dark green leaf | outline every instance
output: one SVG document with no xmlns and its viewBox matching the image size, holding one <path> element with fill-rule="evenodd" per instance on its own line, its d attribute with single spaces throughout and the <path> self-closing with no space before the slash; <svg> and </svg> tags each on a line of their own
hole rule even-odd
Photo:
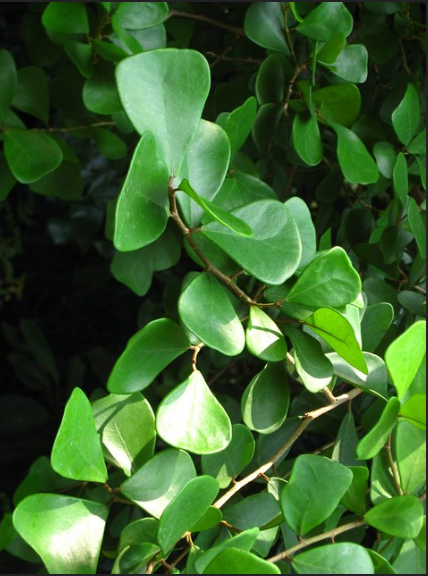
<svg viewBox="0 0 428 576">
<path fill-rule="evenodd" d="M 60 198 L 64 200 L 74 200 L 80 198 L 84 189 L 84 184 L 79 165 L 72 161 L 64 160 L 58 168 L 43 177 L 39 180 L 30 184 L 30 189 L 38 194 Z"/>
<path fill-rule="evenodd" d="M 280 3 L 270 2 L 254 2 L 250 7 L 246 14 L 244 26 L 246 35 L 255 43 L 265 48 L 284 54 L 288 55 L 289 51 L 286 43 L 284 29 L 284 19 Z"/>
<path fill-rule="evenodd" d="M 404 97 L 397 108 L 394 111 L 392 115 L 392 124 L 399 140 L 403 145 L 409 145 L 418 128 L 421 118 L 421 111 L 418 93 L 413 84 L 408 84 Z"/>
<path fill-rule="evenodd" d="M 278 519 L 278 525 L 281 520 L 281 513 L 279 504 L 276 498 L 265 490 L 264 492 L 249 496 L 236 503 L 229 506 L 225 509 L 224 516 L 229 523 L 241 530 L 246 530 L 250 528 L 257 527 L 262 528 L 274 522 Z"/>
<path fill-rule="evenodd" d="M 409 223 L 413 233 L 420 253 L 422 258 L 426 258 L 426 210 L 420 210 L 416 202 L 413 198 L 409 198 L 408 217 Z"/>
<path fill-rule="evenodd" d="M 381 302 L 367 307 L 362 320 L 361 326 L 363 346 L 363 349 L 370 352 L 374 352 L 387 332 L 394 318 L 394 310 L 392 305 L 387 302 Z"/>
<path fill-rule="evenodd" d="M 258 150 L 261 155 L 267 155 L 271 146 L 277 129 L 283 116 L 283 107 L 279 104 L 270 103 L 264 105 L 259 108 L 252 130 L 252 138 Z"/>
<path fill-rule="evenodd" d="M 388 402 L 378 422 L 360 442 L 357 448 L 358 457 L 363 460 L 367 460 L 371 459 L 379 453 L 385 445 L 392 431 L 396 425 L 401 406 L 400 402 L 397 398 L 393 397 Z"/>
<path fill-rule="evenodd" d="M 268 362 L 278 362 L 285 359 L 287 352 L 287 346 L 283 334 L 273 320 L 264 312 L 256 306 L 250 307 L 250 314 L 246 334 L 246 344 L 249 351 L 257 357 Z"/>
<path fill-rule="evenodd" d="M 297 114 L 294 119 L 293 126 L 293 143 L 297 153 L 304 162 L 310 166 L 315 166 L 319 164 L 323 157 L 323 149 L 320 132 L 317 119 L 314 114 Z"/>
<path fill-rule="evenodd" d="M 345 178 L 350 182 L 356 184 L 372 184 L 377 182 L 379 178 L 379 172 L 375 162 L 358 136 L 352 131 L 344 127 L 333 123 L 333 127 L 338 137 L 338 146 L 337 151 L 339 163 Z"/>
<path fill-rule="evenodd" d="M 377 505 L 366 513 L 365 518 L 366 522 L 378 530 L 395 537 L 405 539 L 412 539 L 417 537 L 422 529 L 423 523 L 424 512 L 422 504 L 416 497 L 408 495 L 394 497 Z"/>
<path fill-rule="evenodd" d="M 99 62 L 95 68 L 94 72 L 91 77 L 86 80 L 83 89 L 83 101 L 87 109 L 97 114 L 106 115 L 110 115 L 122 111 L 122 107 L 115 81 L 114 72 L 114 68 L 110 64 L 103 62 Z"/>
<path fill-rule="evenodd" d="M 373 550 L 367 549 L 368 552 L 372 560 L 375 570 L 374 574 L 396 574 L 396 572 L 385 558 Z"/>
<path fill-rule="evenodd" d="M 264 560 L 249 552 L 233 548 L 228 548 L 215 557 L 205 569 L 203 574 L 279 574 L 281 573 L 277 566 Z"/>
<path fill-rule="evenodd" d="M 351 511 L 359 515 L 363 515 L 366 510 L 366 501 L 368 488 L 369 472 L 368 468 L 360 466 L 354 466 L 349 468 L 353 474 L 353 480 L 349 489 L 342 499 L 341 504 Z"/>
<path fill-rule="evenodd" d="M 89 24 L 86 9 L 86 5 L 82 3 L 70 2 L 50 2 L 43 13 L 42 20 L 43 26 L 50 31 L 61 34 L 78 34 L 85 35 L 89 33 Z"/>
<path fill-rule="evenodd" d="M 0 94 L 0 121 L 3 121 L 10 107 L 15 91 L 17 83 L 17 73 L 14 60 L 10 52 L 6 50 L 0 50 L 0 84 L 2 87 Z"/>
<path fill-rule="evenodd" d="M 259 104 L 273 103 L 278 104 L 282 102 L 284 95 L 285 88 L 284 69 L 283 63 L 281 57 L 278 55 L 271 55 L 266 58 L 261 65 L 257 76 L 256 85 L 256 93 Z"/>
<path fill-rule="evenodd" d="M 11 171 L 6 161 L 2 152 L 0 152 L 0 172 L 1 176 L 0 183 L 0 202 L 6 199 L 16 183 L 16 180 Z"/>
<path fill-rule="evenodd" d="M 118 7 L 113 18 L 119 18 L 123 27 L 131 29 L 143 29 L 153 27 L 163 22 L 168 17 L 168 6 L 166 2 L 121 2 Z"/>
<path fill-rule="evenodd" d="M 160 551 L 159 545 L 148 543 L 138 543 L 124 549 L 116 559 L 111 572 L 113 574 L 138 574 L 145 573 L 148 564 Z"/>
<path fill-rule="evenodd" d="M 402 488 L 405 493 L 413 493 L 421 489 L 426 481 L 426 434 L 424 430 L 416 427 L 408 421 L 400 420 L 397 425 L 395 437 L 395 450 Z"/>
<path fill-rule="evenodd" d="M 27 113 L 41 120 L 42 122 L 47 123 L 49 115 L 49 93 L 48 80 L 44 71 L 40 67 L 32 66 L 33 67 L 23 68 L 18 71 L 18 80 L 14 96 L 12 102 L 12 106 L 23 112 Z"/>
<path fill-rule="evenodd" d="M 400 202 L 402 206 L 405 206 L 408 196 L 409 183 L 408 180 L 408 171 L 407 162 L 405 157 L 403 153 L 399 153 L 394 167 L 393 173 L 393 177 L 394 191 L 397 198 Z"/>
<path fill-rule="evenodd" d="M 319 62 L 325 64 L 330 64 L 335 62 L 341 52 L 346 45 L 346 39 L 342 34 L 333 38 L 327 42 L 322 45 L 320 49 L 316 53 L 316 57 Z"/>
<path fill-rule="evenodd" d="M 313 104 L 320 113 L 322 117 L 328 121 L 333 122 L 346 127 L 351 127 L 359 117 L 361 105 L 361 96 L 357 87 L 353 84 L 335 84 L 313 92 L 312 97 Z"/>
<path fill-rule="evenodd" d="M 125 157 L 127 154 L 127 147 L 123 140 L 114 133 L 105 129 L 96 128 L 91 130 L 91 134 L 97 145 L 102 155 L 106 158 L 116 160 Z"/>
<path fill-rule="evenodd" d="M 240 533 L 234 537 L 223 541 L 201 554 L 195 563 L 198 573 L 202 574 L 209 564 L 215 558 L 224 550 L 231 548 L 242 550 L 250 552 L 254 545 L 256 540 L 260 533 L 259 528 L 253 528 Z"/>
<path fill-rule="evenodd" d="M 72 40 L 67 40 L 64 44 L 64 48 L 66 53 L 76 66 L 82 76 L 88 78 L 92 77 L 94 60 L 93 59 L 93 50 L 91 44 L 86 44 Z"/>
<path fill-rule="evenodd" d="M 312 39 L 326 42 L 338 36 L 342 36 L 346 37 L 351 33 L 353 26 L 353 20 L 351 15 L 342 2 L 323 2 L 314 9 L 306 16 L 301 24 L 297 28 L 298 32 Z"/>
<path fill-rule="evenodd" d="M 351 543 L 339 543 L 330 545 L 321 546 L 300 554 L 293 560 L 293 568 L 300 574 L 374 574 L 374 566 L 368 551 L 361 546 Z"/>
<path fill-rule="evenodd" d="M 377 142 L 374 146 L 373 150 L 377 165 L 381 175 L 388 179 L 392 179 L 394 168 L 396 164 L 397 155 L 393 146 L 388 142 Z"/>
</svg>

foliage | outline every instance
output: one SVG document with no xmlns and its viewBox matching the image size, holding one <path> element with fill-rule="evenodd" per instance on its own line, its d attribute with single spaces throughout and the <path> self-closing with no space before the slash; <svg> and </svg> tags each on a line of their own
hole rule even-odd
<svg viewBox="0 0 428 576">
<path fill-rule="evenodd" d="M 11 18 L 22 33 L 23 42 L 8 33 L 0 54 L 0 218 L 2 223 L 0 305 L 5 313 L 3 336 L 10 349 L 7 387 L 0 398 L 4 415 L 13 418 L 9 434 L 27 437 L 48 421 L 56 432 L 34 450 L 40 455 L 13 493 L 13 509 L 4 495 L 0 540 L 4 568 L 55 573 L 344 574 L 424 573 L 426 384 L 425 179 L 424 4 L 395 2 L 175 3 L 151 2 L 29 3 L 23 14 L 2 2 L 0 18 Z M 101 330 L 88 342 L 82 318 L 105 323 L 109 341 Z M 61 349 L 52 326 L 72 331 L 74 341 Z M 63 269 L 64 281 L 52 293 L 49 281 L 56 267 Z M 42 223 L 34 248 L 28 230 L 34 230 L 39 216 Z M 83 382 L 89 362 L 99 379 Z M 26 290 L 39 304 L 28 314 Z M 17 395 L 14 381 L 27 391 Z M 72 261 L 60 262 L 69 249 Z M 23 298 L 22 312 L 13 297 Z"/>
</svg>

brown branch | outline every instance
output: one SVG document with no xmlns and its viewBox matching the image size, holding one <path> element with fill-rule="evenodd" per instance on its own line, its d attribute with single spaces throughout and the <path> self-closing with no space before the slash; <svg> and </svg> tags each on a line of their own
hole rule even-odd
<svg viewBox="0 0 428 576">
<path fill-rule="evenodd" d="M 197 21 L 204 22 L 223 29 L 236 35 L 240 37 L 245 37 L 245 31 L 241 28 L 235 27 L 223 22 L 202 15 L 184 12 L 175 10 L 171 10 L 169 13 L 168 18 L 174 17 L 178 17 L 190 19 Z"/>
<path fill-rule="evenodd" d="M 354 389 L 350 392 L 342 395 L 335 398 L 335 402 L 324 407 L 317 409 L 306 414 L 302 417 L 302 421 L 296 430 L 282 447 L 276 452 L 272 458 L 246 477 L 234 484 L 231 489 L 224 494 L 214 505 L 216 507 L 220 509 L 236 494 L 247 485 L 271 469 L 277 461 L 283 457 L 303 433 L 310 424 L 310 423 L 341 405 L 355 398 L 361 394 L 362 390 L 358 389 Z"/>
<path fill-rule="evenodd" d="M 290 556 L 309 546 L 328 539 L 333 539 L 337 536 L 365 525 L 364 520 L 357 520 L 324 533 L 302 541 L 297 545 L 268 559 L 268 561 L 273 563 L 291 558 Z"/>
</svg>

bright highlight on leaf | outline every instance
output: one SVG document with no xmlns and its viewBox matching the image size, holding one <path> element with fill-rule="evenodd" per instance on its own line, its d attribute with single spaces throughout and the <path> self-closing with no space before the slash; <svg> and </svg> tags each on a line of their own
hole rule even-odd
<svg viewBox="0 0 428 576">
<path fill-rule="evenodd" d="M 287 352 L 287 345 L 283 335 L 275 322 L 264 312 L 256 306 L 251 306 L 246 335 L 246 344 L 249 351 L 257 357 L 268 362 L 279 362 L 285 359 Z"/>
</svg>

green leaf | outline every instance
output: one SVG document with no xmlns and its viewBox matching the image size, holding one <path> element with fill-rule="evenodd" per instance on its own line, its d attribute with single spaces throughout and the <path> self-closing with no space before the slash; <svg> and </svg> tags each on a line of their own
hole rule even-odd
<svg viewBox="0 0 428 576">
<path fill-rule="evenodd" d="M 397 155 L 393 146 L 388 142 L 377 142 L 374 146 L 373 150 L 377 165 L 381 175 L 388 179 L 392 179 L 394 168 L 396 164 Z"/>
<path fill-rule="evenodd" d="M 373 550 L 367 549 L 367 553 L 368 552 L 372 560 L 375 570 L 374 574 L 396 574 L 396 572 L 385 558 Z"/>
<path fill-rule="evenodd" d="M 417 154 L 426 155 L 426 129 L 425 129 L 421 132 L 420 132 L 408 146 L 408 151 L 412 154 Z"/>
<path fill-rule="evenodd" d="M 370 353 L 363 352 L 363 356 L 367 366 L 367 374 L 360 371 L 350 365 L 345 361 L 336 353 L 327 353 L 327 357 L 333 365 L 334 369 L 334 374 L 341 379 L 381 398 L 386 399 L 389 397 L 387 379 L 387 372 L 384 361 L 380 357 Z"/>
<path fill-rule="evenodd" d="M 333 38 L 327 42 L 322 45 L 320 49 L 316 53 L 316 60 L 322 64 L 330 64 L 336 61 L 337 58 L 343 49 L 346 45 L 346 39 L 342 34 Z"/>
<path fill-rule="evenodd" d="M 386 364 L 392 379 L 393 383 L 397 390 L 399 399 L 402 399 L 405 395 L 417 373 L 424 359 L 426 352 L 426 321 L 421 321 L 414 324 L 409 328 L 390 345 L 386 352 L 385 357 Z"/>
<path fill-rule="evenodd" d="M 30 496 L 20 503 L 14 513 L 13 520 L 15 528 L 19 533 L 36 551 L 41 557 L 49 573 L 54 574 L 96 574 L 106 520 L 108 515 L 108 508 L 100 503 L 61 495 L 47 494 Z"/>
<path fill-rule="evenodd" d="M 397 574 L 407 574 L 411 572 L 415 574 L 426 574 L 427 571 L 426 566 L 426 553 L 421 550 L 412 540 L 407 540 L 402 546 L 399 554 L 395 560 L 393 566 Z"/>
<path fill-rule="evenodd" d="M 275 134 L 279 126 L 284 114 L 282 105 L 280 104 L 269 103 L 264 105 L 259 108 L 252 130 L 252 138 L 261 156 L 267 156 L 272 145 Z"/>
<path fill-rule="evenodd" d="M 155 420 L 153 411 L 148 401 L 139 393 L 125 396 L 111 394 L 94 402 L 92 406 L 96 427 L 104 447 L 105 458 L 114 465 L 120 468 L 129 476 L 153 455 L 156 439 Z"/>
<path fill-rule="evenodd" d="M 285 203 L 286 206 L 292 214 L 297 225 L 302 247 L 302 253 L 299 265 L 299 269 L 303 268 L 307 265 L 314 259 L 316 252 L 316 231 L 312 220 L 312 216 L 306 203 L 300 197 L 293 197 Z"/>
<path fill-rule="evenodd" d="M 281 574 L 279 568 L 274 564 L 262 559 L 248 551 L 245 551 L 233 548 L 228 548 L 216 556 L 208 565 L 203 572 L 203 574 Z"/>
<path fill-rule="evenodd" d="M 283 63 L 281 57 L 278 55 L 269 55 L 262 63 L 258 71 L 255 88 L 258 102 L 262 105 L 269 103 L 273 103 L 277 104 L 281 103 L 284 97 L 285 86 L 284 69 Z"/>
<path fill-rule="evenodd" d="M 211 505 L 202 518 L 195 524 L 194 524 L 190 530 L 190 532 L 201 532 L 212 529 L 217 526 L 222 522 L 223 518 L 223 513 L 217 508 Z"/>
<path fill-rule="evenodd" d="M 83 391 L 79 388 L 75 388 L 66 406 L 63 418 L 53 446 L 51 458 L 52 468 L 60 475 L 74 480 L 106 483 L 108 475 L 104 460 L 101 443 L 97 433 L 90 403 Z"/>
<path fill-rule="evenodd" d="M 392 396 L 388 402 L 379 420 L 373 428 L 369 432 L 359 443 L 357 450 L 358 457 L 363 460 L 368 460 L 373 458 L 380 452 L 387 442 L 389 437 L 396 425 L 401 406 L 400 400 Z"/>
<path fill-rule="evenodd" d="M 213 478 L 209 476 L 200 476 L 189 481 L 180 491 L 164 511 L 161 517 L 158 534 L 158 541 L 164 553 L 167 553 L 185 533 L 191 529 L 206 513 L 216 497 L 219 491 L 219 486 L 217 481 Z"/>
<path fill-rule="evenodd" d="M 50 2 L 44 11 L 42 17 L 42 24 L 49 31 L 61 34 L 74 34 L 87 35 L 89 32 L 89 24 L 85 4 L 70 2 Z"/>
<path fill-rule="evenodd" d="M 322 338 L 345 360 L 355 368 L 365 374 L 368 374 L 368 369 L 360 346 L 356 338 L 353 328 L 347 319 L 335 310 L 327 308 L 321 308 L 311 316 L 305 320 L 305 325 L 307 326 Z"/>
<path fill-rule="evenodd" d="M 178 173 L 181 164 L 196 134 L 204 105 L 210 88 L 210 76 L 208 64 L 204 57 L 198 52 L 189 50 L 166 49 L 147 52 L 125 59 L 117 65 L 117 83 L 123 105 L 132 123 L 140 134 L 149 131 L 153 132 L 158 148 L 159 156 L 168 167 L 169 173 Z"/>
<path fill-rule="evenodd" d="M 319 164 L 323 157 L 323 149 L 320 132 L 317 119 L 314 114 L 296 114 L 293 123 L 293 143 L 297 153 L 302 160 L 309 166 L 315 166 Z"/>
<path fill-rule="evenodd" d="M 247 497 L 227 507 L 224 513 L 225 520 L 240 530 L 245 530 L 256 526 L 264 530 L 264 528 L 272 523 L 279 524 L 282 518 L 279 504 L 276 498 L 268 492 L 264 491 Z"/>
<path fill-rule="evenodd" d="M 20 182 L 24 184 L 28 184 L 38 180 L 47 174 L 55 170 L 60 164 L 63 158 L 62 152 L 59 146 L 51 137 L 44 133 L 26 130 L 16 130 L 8 129 L 5 133 L 5 144 L 4 151 L 6 159 L 15 178 Z"/>
<path fill-rule="evenodd" d="M 321 456 L 301 455 L 295 460 L 289 482 L 284 488 L 281 495 L 281 505 L 285 520 L 290 528 L 298 534 L 305 534 L 330 517 L 350 487 L 353 479 L 353 474 L 348 468 Z"/>
<path fill-rule="evenodd" d="M 398 106 L 394 111 L 392 115 L 392 124 L 399 141 L 406 146 L 410 143 L 418 128 L 421 120 L 421 110 L 418 93 L 414 85 L 409 83 L 407 87 L 406 92 L 402 100 Z"/>
<path fill-rule="evenodd" d="M 231 147 L 231 157 L 232 159 L 242 147 L 250 134 L 254 123 L 257 111 L 257 102 L 254 97 L 250 97 L 245 103 L 228 114 L 225 115 L 220 124 L 225 131 L 229 139 Z"/>
<path fill-rule="evenodd" d="M 333 377 L 333 366 L 323 352 L 320 343 L 314 338 L 308 334 L 300 330 L 287 326 L 285 330 L 287 335 L 291 339 L 294 349 L 294 354 L 296 362 L 296 369 L 303 382 L 304 386 L 312 393 L 316 393 L 322 390 L 329 385 Z"/>
<path fill-rule="evenodd" d="M 405 493 L 412 493 L 416 492 L 422 488 L 426 482 L 426 435 L 425 431 L 404 420 L 400 420 L 397 425 L 395 437 L 395 450 L 398 468 L 400 476 L 402 488 Z"/>
<path fill-rule="evenodd" d="M 394 191 L 397 198 L 400 202 L 402 206 L 405 206 L 407 201 L 409 188 L 408 171 L 407 162 L 405 157 L 403 153 L 399 153 L 394 167 L 393 174 L 393 179 Z"/>
<path fill-rule="evenodd" d="M 29 184 L 32 191 L 45 196 L 60 198 L 64 200 L 75 200 L 81 197 L 84 189 L 84 184 L 79 164 L 72 161 L 65 160 L 56 169 L 35 182 Z"/>
<path fill-rule="evenodd" d="M 235 356 L 241 353 L 245 346 L 245 333 L 240 320 L 223 286 L 208 272 L 199 274 L 182 293 L 179 299 L 178 308 L 181 319 L 184 325 L 206 345 L 228 356 Z"/>
<path fill-rule="evenodd" d="M 128 52 L 127 52 L 119 46 L 110 42 L 105 41 L 101 40 L 92 40 L 92 46 L 95 52 L 107 61 L 118 62 L 129 56 Z"/>
<path fill-rule="evenodd" d="M 326 42 L 338 36 L 348 37 L 351 32 L 353 27 L 353 19 L 350 13 L 342 2 L 322 2 L 306 16 L 301 24 L 297 27 L 297 31 L 312 39 Z"/>
<path fill-rule="evenodd" d="M 366 513 L 365 520 L 369 525 L 388 535 L 404 539 L 410 539 L 417 538 L 423 526 L 423 522 L 424 512 L 422 504 L 415 496 L 408 495 L 406 496 L 396 496 L 377 505 Z"/>
<path fill-rule="evenodd" d="M 249 351 L 255 356 L 268 362 L 278 362 L 285 359 L 288 348 L 282 333 L 274 321 L 264 312 L 256 306 L 251 306 L 248 324 L 246 332 L 246 344 Z"/>
<path fill-rule="evenodd" d="M 281 284 L 293 275 L 299 265 L 301 254 L 301 243 L 297 227 L 291 214 L 285 205 L 275 200 L 263 200 L 248 204 L 232 211 L 232 214 L 247 223 L 253 229 L 253 237 L 245 238 L 236 235 L 219 224 L 214 222 L 204 226 L 202 233 L 222 249 L 248 272 L 263 282 L 276 285 Z M 266 228 L 266 222 L 270 222 L 269 229 Z"/>
<path fill-rule="evenodd" d="M 158 453 L 130 478 L 123 483 L 121 489 L 124 495 L 144 509 L 149 514 L 156 518 L 160 518 L 164 510 L 186 484 L 192 479 L 196 477 L 196 471 L 192 459 L 185 451 L 170 449 Z"/>
<path fill-rule="evenodd" d="M 293 567 L 298 574 L 374 574 L 374 566 L 368 551 L 361 546 L 349 542 L 329 545 L 321 546 L 300 554 L 294 558 L 292 563 Z"/>
<path fill-rule="evenodd" d="M 24 479 L 18 486 L 15 491 L 13 497 L 13 502 L 15 507 L 28 496 L 35 494 L 47 492 L 54 492 L 61 489 L 69 487 L 70 483 L 69 480 L 63 478 L 54 472 L 51 466 L 49 459 L 44 456 L 40 456 L 31 466 L 27 475 Z"/>
<path fill-rule="evenodd" d="M 353 84 L 335 84 L 316 91 L 312 93 L 312 100 L 315 107 L 326 120 L 349 128 L 355 123 L 359 116 L 361 105 L 361 96 L 357 87 Z"/>
<path fill-rule="evenodd" d="M 243 395 L 241 403 L 243 419 L 248 428 L 263 434 L 269 434 L 274 432 L 279 429 L 285 420 L 288 412 L 290 401 L 290 393 L 287 377 L 283 363 L 271 363 L 266 365 L 262 371 L 253 378 Z"/>
<path fill-rule="evenodd" d="M 157 544 L 157 535 L 159 524 L 159 520 L 152 518 L 144 518 L 137 520 L 130 523 L 125 526 L 120 535 L 120 540 L 117 549 L 119 553 L 129 546 L 131 547 L 136 544 L 144 542 L 153 544 Z M 188 481 L 186 480 L 183 485 Z"/>
<path fill-rule="evenodd" d="M 230 160 L 230 145 L 226 134 L 222 128 L 216 124 L 201 120 L 195 137 L 185 157 L 175 180 L 177 184 L 184 179 L 191 183 L 192 187 L 200 198 L 207 200 L 212 200 L 223 183 L 228 169 Z M 191 227 L 198 227 L 204 214 L 204 208 L 191 201 L 190 197 L 179 193 L 177 197 L 185 221 Z"/>
<path fill-rule="evenodd" d="M 259 529 L 255 527 L 240 533 L 232 538 L 223 541 L 212 547 L 199 556 L 195 563 L 195 566 L 198 571 L 198 573 L 203 574 L 208 565 L 224 550 L 231 548 L 250 552 L 254 545 L 260 533 Z"/>
<path fill-rule="evenodd" d="M 408 215 L 408 220 L 412 231 L 415 237 L 416 242 L 420 253 L 422 258 L 426 259 L 426 210 L 420 210 L 416 202 L 413 198 L 409 198 Z"/>
<path fill-rule="evenodd" d="M 138 574 L 145 573 L 147 566 L 151 560 L 155 558 L 161 550 L 159 546 L 155 544 L 145 542 L 132 545 L 123 550 L 116 559 L 111 572 L 113 574 Z"/>
<path fill-rule="evenodd" d="M 1 176 L 0 183 L 0 203 L 7 198 L 9 194 L 16 184 L 16 180 L 11 171 L 6 161 L 2 152 L 0 152 L 0 172 Z"/>
<path fill-rule="evenodd" d="M 404 418 L 418 427 L 426 431 L 426 395 L 419 394 L 415 394 L 405 402 L 400 411 L 400 416 Z"/>
<path fill-rule="evenodd" d="M 331 124 L 338 137 L 338 144 L 337 151 L 339 163 L 345 178 L 351 183 L 356 184 L 372 184 L 377 182 L 379 178 L 379 172 L 376 164 L 363 143 L 357 135 L 352 131 L 344 127 L 337 124 Z"/>
<path fill-rule="evenodd" d="M 196 454 L 210 454 L 223 451 L 229 444 L 232 437 L 232 428 L 228 415 L 209 389 L 200 371 L 194 371 L 187 380 L 171 391 L 160 403 L 157 414 L 157 428 L 159 436 L 166 442 L 172 446 L 186 450 Z"/>
<path fill-rule="evenodd" d="M 343 497 L 340 503 L 347 509 L 359 515 L 364 515 L 366 508 L 366 501 L 368 488 L 369 472 L 368 468 L 361 466 L 351 466 L 350 469 L 353 474 L 353 480 L 351 486 Z"/>
<path fill-rule="evenodd" d="M 359 44 L 347 45 L 344 49 L 343 49 L 334 63 L 328 66 L 331 71 L 342 79 L 348 82 L 359 83 L 365 83 L 368 75 L 368 55 L 367 48 L 363 45 Z"/>
<path fill-rule="evenodd" d="M 94 60 L 93 59 L 93 49 L 91 45 L 78 42 L 74 40 L 67 40 L 64 44 L 65 51 L 68 56 L 76 66 L 82 76 L 88 78 L 92 77 Z"/>
<path fill-rule="evenodd" d="M 252 434 L 244 425 L 237 424 L 232 427 L 232 439 L 229 445 L 226 449 L 219 453 L 202 456 L 202 469 L 204 473 L 214 477 L 219 482 L 220 488 L 227 488 L 232 480 L 238 476 L 251 461 L 253 457 L 255 448 L 255 442 Z"/>
<path fill-rule="evenodd" d="M 123 27 L 131 29 L 144 29 L 153 27 L 165 21 L 169 12 L 167 3 L 163 2 L 121 2 L 118 7 L 114 15 L 114 18 L 119 18 Z"/>
<path fill-rule="evenodd" d="M 280 3 L 262 2 L 254 2 L 247 11 L 244 24 L 245 33 L 255 44 L 282 54 L 289 55 L 289 50 L 285 38 L 283 13 L 282 12 Z"/>
<path fill-rule="evenodd" d="M 413 540 L 415 540 L 415 542 L 422 551 L 426 552 L 426 516 L 424 516 L 424 520 L 423 527 L 417 538 Z"/>
<path fill-rule="evenodd" d="M 3 121 L 7 113 L 12 102 L 13 96 L 14 96 L 17 83 L 17 73 L 14 59 L 9 51 L 2 49 L 0 52 L 0 84 L 2 87 L 0 94 L 0 121 Z"/>
<path fill-rule="evenodd" d="M 142 137 L 134 153 L 129 170 L 117 203 L 114 242 L 116 248 L 121 251 L 133 251 L 148 245 L 158 239 L 165 230 L 169 216 L 168 183 L 169 176 L 166 165 L 158 159 L 155 139 L 151 133 L 147 132 Z"/>
<path fill-rule="evenodd" d="M 165 318 L 152 321 L 130 339 L 124 351 L 116 363 L 108 380 L 107 387 L 109 391 L 115 394 L 129 394 L 147 388 L 162 371 L 166 367 L 178 357 L 188 350 L 190 343 L 185 333 L 181 327 L 171 320 Z"/>
<path fill-rule="evenodd" d="M 321 308 L 329 306 L 337 308 L 348 304 L 356 299 L 362 288 L 360 277 L 346 253 L 341 247 L 335 247 L 325 254 L 318 256 L 305 268 L 293 287 L 286 295 L 286 302 L 296 303 L 313 308 Z"/>
<path fill-rule="evenodd" d="M 382 340 L 391 325 L 394 318 L 394 308 L 389 302 L 381 302 L 379 303 L 368 306 L 364 314 L 361 325 L 363 348 L 369 352 L 374 352 Z"/>
<path fill-rule="evenodd" d="M 90 78 L 85 81 L 82 94 L 84 104 L 88 110 L 97 114 L 106 115 L 110 115 L 122 111 L 122 107 L 115 81 L 113 66 L 109 63 L 105 62 L 99 62 L 95 67 L 94 72 Z"/>
<path fill-rule="evenodd" d="M 193 200 L 209 215 L 216 221 L 228 228 L 237 234 L 243 236 L 248 237 L 252 236 L 252 230 L 246 223 L 224 210 L 219 206 L 209 200 L 207 200 L 197 194 L 193 189 L 187 180 L 183 180 L 178 187 L 182 191 Z"/>
<path fill-rule="evenodd" d="M 44 71 L 40 67 L 32 66 L 27 68 L 23 68 L 18 71 L 17 80 L 17 84 L 14 96 L 12 102 L 13 107 L 21 111 L 29 114 L 41 120 L 42 122 L 47 123 L 49 115 L 49 93 L 48 80 Z"/>
</svg>

